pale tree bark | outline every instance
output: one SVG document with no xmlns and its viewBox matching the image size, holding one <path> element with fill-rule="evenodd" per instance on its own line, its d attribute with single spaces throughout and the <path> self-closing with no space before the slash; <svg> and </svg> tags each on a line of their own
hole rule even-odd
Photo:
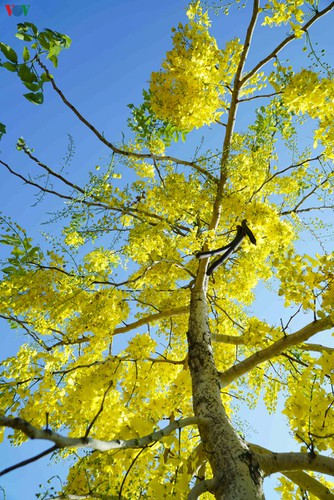
<svg viewBox="0 0 334 500">
<path fill-rule="evenodd" d="M 210 422 L 205 425 L 198 424 L 204 451 L 211 466 L 214 478 L 212 492 L 217 500 L 254 500 L 265 499 L 262 488 L 263 482 L 263 477 L 253 453 L 242 438 L 237 434 L 227 416 L 221 400 L 219 375 L 214 362 L 211 344 L 211 337 L 208 322 L 206 295 L 204 287 L 195 286 L 192 291 L 191 298 L 188 338 L 189 350 L 189 367 L 192 379 L 193 403 L 195 416 Z"/>
</svg>

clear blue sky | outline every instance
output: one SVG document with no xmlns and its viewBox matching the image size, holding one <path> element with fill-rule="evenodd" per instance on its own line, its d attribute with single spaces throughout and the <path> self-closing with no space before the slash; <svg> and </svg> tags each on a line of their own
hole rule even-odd
<svg viewBox="0 0 334 500">
<path fill-rule="evenodd" d="M 185 21 L 185 5 L 179 0 L 158 1 L 154 0 L 101 0 L 94 2 L 83 0 L 31 1 L 27 17 L 9 17 L 5 8 L 6 1 L 0 0 L 0 40 L 19 48 L 23 44 L 14 38 L 16 23 L 26 20 L 34 23 L 40 28 L 48 27 L 69 35 L 73 42 L 70 50 L 62 52 L 58 70 L 52 70 L 58 84 L 70 101 L 79 108 L 83 115 L 88 119 L 113 142 L 121 141 L 122 131 L 126 132 L 126 120 L 129 115 L 127 103 L 140 103 L 142 89 L 146 87 L 152 70 L 157 70 L 165 53 L 171 46 L 171 27 Z M 18 137 L 23 136 L 29 146 L 34 148 L 38 157 L 56 168 L 61 165 L 68 143 L 67 132 L 74 137 L 76 152 L 74 159 L 68 170 L 72 180 L 82 183 L 87 179 L 87 171 L 92 168 L 102 159 L 107 160 L 108 152 L 61 103 L 57 95 L 47 90 L 44 106 L 34 106 L 22 97 L 25 89 L 15 76 L 2 70 L 0 74 L 0 121 L 6 123 L 8 132 L 0 144 L 0 154 L 4 161 L 25 172 L 32 168 L 23 156 L 15 151 L 15 144 Z M 59 200 L 50 198 L 33 208 L 34 191 L 0 169 L 0 188 L 1 210 L 9 214 L 34 236 L 39 239 L 40 223 L 48 219 L 47 212 L 51 212 L 61 205 Z M 62 472 L 61 466 L 47 467 L 48 458 L 9 474 L 0 480 L 0 485 L 6 488 L 6 500 L 30 500 L 38 490 L 38 484 L 43 483 L 51 476 Z M 258 442 L 281 451 L 289 451 L 290 441 L 282 442 L 282 428 L 279 424 L 280 417 L 260 420 L 257 412 L 250 412 L 250 418 L 258 433 Z M 0 470 L 47 448 L 47 443 L 26 443 L 21 449 L 12 449 L 2 444 L 0 455 Z M 245 16 L 241 24 L 237 13 L 221 20 L 214 32 L 220 45 L 235 35 L 243 37 Z M 321 29 L 315 27 L 312 32 L 320 47 L 327 47 L 327 56 L 333 60 L 333 14 L 321 22 Z M 0 354 L 1 358 L 15 353 L 21 339 L 18 333 L 9 330 L 2 321 L 0 327 Z M 274 46 L 273 31 L 266 28 L 260 41 L 255 44 L 252 56 L 257 58 L 265 53 L 270 45 Z M 302 56 L 301 41 L 289 56 L 296 58 L 301 65 Z M 192 152 L 182 144 L 174 148 L 184 159 Z M 221 141 L 216 132 L 213 137 L 217 145 Z M 242 119 L 247 122 L 248 116 Z M 327 1 L 319 4 L 327 5 Z"/>
</svg>

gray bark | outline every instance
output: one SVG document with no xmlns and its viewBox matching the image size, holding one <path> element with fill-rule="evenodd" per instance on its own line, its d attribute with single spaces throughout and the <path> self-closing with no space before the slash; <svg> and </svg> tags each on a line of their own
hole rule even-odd
<svg viewBox="0 0 334 500">
<path fill-rule="evenodd" d="M 192 379 L 193 401 L 194 412 L 197 417 L 208 419 L 210 423 L 198 426 L 203 445 L 203 449 L 206 453 L 211 466 L 216 483 L 213 493 L 218 500 L 254 500 L 264 499 L 262 487 L 263 481 L 263 476 L 254 455 L 247 445 L 234 429 L 227 416 L 221 400 L 219 377 L 213 358 L 207 312 L 206 296 L 203 288 L 194 287 L 192 291 L 190 313 L 188 337 L 189 351 L 189 366 Z"/>
</svg>

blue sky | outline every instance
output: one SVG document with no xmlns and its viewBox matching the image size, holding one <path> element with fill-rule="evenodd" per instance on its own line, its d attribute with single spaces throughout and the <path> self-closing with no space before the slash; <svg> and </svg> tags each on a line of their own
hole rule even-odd
<svg viewBox="0 0 334 500">
<path fill-rule="evenodd" d="M 126 122 L 129 112 L 127 103 L 140 103 L 142 89 L 146 87 L 151 71 L 158 69 L 166 51 L 171 48 L 171 28 L 180 22 L 185 22 L 185 5 L 179 0 L 157 1 L 152 0 L 130 1 L 101 0 L 94 2 L 83 0 L 58 0 L 54 2 L 31 1 L 27 17 L 9 17 L 5 8 L 7 1 L 0 0 L 0 25 L 1 41 L 17 47 L 23 46 L 14 36 L 16 24 L 25 20 L 35 23 L 40 28 L 49 27 L 72 37 L 72 48 L 61 53 L 59 68 L 52 71 L 58 84 L 70 101 L 80 109 L 81 113 L 113 142 L 121 141 L 121 132 L 126 132 Z M 8 132 L 0 144 L 0 156 L 15 168 L 26 172 L 33 168 L 21 154 L 15 151 L 15 142 L 22 135 L 40 158 L 56 168 L 62 164 L 68 143 L 68 133 L 74 137 L 76 153 L 68 171 L 72 180 L 83 184 L 87 178 L 87 171 L 99 162 L 107 162 L 109 152 L 83 126 L 48 88 L 44 106 L 34 106 L 23 98 L 24 88 L 14 75 L 2 70 L 0 74 L 1 81 L 0 106 L 0 121 L 6 123 Z M 48 214 L 61 206 L 60 200 L 50 198 L 35 207 L 34 191 L 0 169 L 0 188 L 1 210 L 9 214 L 35 237 L 40 240 L 40 223 L 49 219 Z M 47 458 L 0 478 L 0 484 L 7 489 L 6 500 L 30 500 L 38 490 L 38 484 L 43 483 L 52 475 L 65 472 L 61 466 L 49 467 Z M 279 424 L 280 417 L 259 420 L 259 410 L 248 415 L 259 434 L 255 436 L 261 444 L 266 444 L 274 449 L 288 451 L 291 442 L 288 437 L 282 442 L 282 428 Z M 219 21 L 214 31 L 220 46 L 235 35 L 243 37 L 247 8 Z M 47 448 L 45 443 L 27 443 L 19 449 L 11 449 L 4 444 L 0 456 L 0 470 Z M 333 13 L 321 22 L 321 28 L 314 27 L 311 32 L 321 48 L 327 48 L 327 57 L 333 61 Z M 19 334 L 11 331 L 1 321 L 0 340 L 1 357 L 14 354 L 21 340 Z M 275 44 L 274 32 L 268 28 L 263 31 L 259 42 L 255 42 L 251 59 L 257 59 Z M 302 42 L 298 42 L 293 50 L 285 52 L 300 65 L 303 61 Z M 174 152 L 185 159 L 193 151 L 186 145 L 181 144 L 174 147 Z M 219 127 L 211 140 L 218 145 L 221 141 Z M 196 131 L 193 136 L 194 141 L 202 135 Z M 245 123 L 249 120 L 247 115 L 240 120 Z M 43 226 L 43 230 L 51 231 L 50 226 Z M 265 435 L 261 437 L 261 428 L 266 430 Z M 287 28 L 282 28 L 281 33 L 285 33 Z M 252 105 L 246 108 L 251 113 Z M 327 5 L 327 1 L 319 4 Z"/>
</svg>

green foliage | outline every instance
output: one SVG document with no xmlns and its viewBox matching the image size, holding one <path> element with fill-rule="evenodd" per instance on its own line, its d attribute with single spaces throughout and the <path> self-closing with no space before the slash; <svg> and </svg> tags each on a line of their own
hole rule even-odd
<svg viewBox="0 0 334 500">
<path fill-rule="evenodd" d="M 6 261 L 6 266 L 1 269 L 2 272 L 9 277 L 22 273 L 24 267 L 41 258 L 42 255 L 39 247 L 32 245 L 32 239 L 27 237 L 26 232 L 17 224 L 12 222 L 11 220 L 1 216 L 0 219 L 0 226 L 3 232 L 0 235 L 0 244 L 11 247 L 11 252 Z"/>
<path fill-rule="evenodd" d="M 153 112 L 151 106 L 151 92 L 143 89 L 143 102 L 138 106 L 131 104 L 127 105 L 131 109 L 132 117 L 128 119 L 128 125 L 131 130 L 136 133 L 136 137 L 138 144 L 145 146 L 149 146 L 149 142 L 153 139 L 158 139 L 162 140 L 166 147 L 170 146 L 173 141 L 176 142 L 180 139 L 184 142 L 188 131 L 178 129 L 176 126 L 166 120 L 159 120 Z"/>
<path fill-rule="evenodd" d="M 2 137 L 6 132 L 6 128 L 5 124 L 4 124 L 0 122 L 0 141 Z"/>
<path fill-rule="evenodd" d="M 43 91 L 43 85 L 50 80 L 51 75 L 49 76 L 43 71 L 41 72 L 42 65 L 41 60 L 43 56 L 50 60 L 56 68 L 58 65 L 58 56 L 61 51 L 70 47 L 71 39 L 67 36 L 50 29 L 46 29 L 40 32 L 34 24 L 27 22 L 18 24 L 18 31 L 15 36 L 20 40 L 30 43 L 30 50 L 25 44 L 22 54 L 22 62 L 20 62 L 17 54 L 13 48 L 3 43 L 0 43 L 0 50 L 7 61 L 0 61 L 0 66 L 11 72 L 16 72 L 24 86 L 31 92 L 23 94 L 26 99 L 35 104 L 42 104 L 44 100 Z"/>
</svg>

